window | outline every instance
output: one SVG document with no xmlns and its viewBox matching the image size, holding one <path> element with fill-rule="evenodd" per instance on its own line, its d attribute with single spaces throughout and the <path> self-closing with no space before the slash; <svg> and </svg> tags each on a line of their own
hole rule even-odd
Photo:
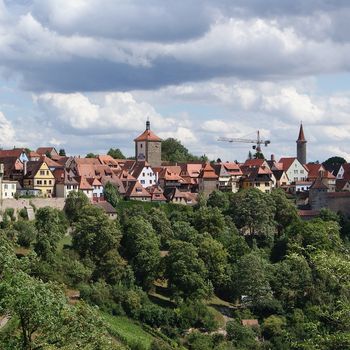
<svg viewBox="0 0 350 350">
<path fill-rule="evenodd" d="M 268 183 L 267 181 L 265 184 L 266 187 L 269 187 L 270 185 L 269 181 Z"/>
<path fill-rule="evenodd" d="M 298 170 L 294 170 L 294 174 L 298 174 Z"/>
<path fill-rule="evenodd" d="M 145 184 L 145 180 L 141 180 L 141 182 L 140 180 L 141 184 Z"/>
<path fill-rule="evenodd" d="M 40 170 L 40 175 L 43 176 L 45 175 L 45 171 L 44 170 Z"/>
<path fill-rule="evenodd" d="M 46 175 L 49 175 L 49 171 L 46 171 Z"/>
<path fill-rule="evenodd" d="M 304 174 L 304 170 L 300 170 L 300 173 L 303 174 Z"/>
<path fill-rule="evenodd" d="M 6 183 L 4 186 L 4 189 L 8 189 L 8 185 Z"/>
<path fill-rule="evenodd" d="M 260 183 L 256 183 L 256 187 L 260 187 Z"/>
<path fill-rule="evenodd" d="M 50 181 L 49 179 L 49 185 L 53 184 L 52 183 L 51 179 Z"/>
<path fill-rule="evenodd" d="M 37 185 L 42 185 L 42 180 L 37 180 Z"/>
<path fill-rule="evenodd" d="M 150 180 L 149 183 L 152 184 L 152 180 Z"/>
<path fill-rule="evenodd" d="M 140 193 L 141 191 L 142 193 L 142 189 L 140 188 L 136 188 L 136 192 Z"/>
<path fill-rule="evenodd" d="M 47 185 L 47 180 L 44 180 L 44 185 Z"/>
<path fill-rule="evenodd" d="M 67 189 L 71 189 L 71 185 L 67 185 Z"/>
<path fill-rule="evenodd" d="M 7 192 L 5 192 L 5 197 L 7 197 Z"/>
<path fill-rule="evenodd" d="M 142 176 L 145 177 L 145 173 L 143 171 Z"/>
</svg>

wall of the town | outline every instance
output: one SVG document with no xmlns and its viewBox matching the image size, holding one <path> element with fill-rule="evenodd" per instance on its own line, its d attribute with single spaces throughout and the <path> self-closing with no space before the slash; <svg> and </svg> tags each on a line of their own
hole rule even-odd
<svg viewBox="0 0 350 350">
<path fill-rule="evenodd" d="M 31 206 L 31 202 L 36 208 L 40 208 L 48 206 L 62 210 L 64 207 L 65 199 L 63 198 L 33 198 L 29 199 L 25 198 L 27 199 L 4 199 L 0 205 L 0 210 L 4 210 L 7 208 L 14 208 L 16 212 L 17 211 L 21 210 L 22 208 L 29 207 Z"/>
</svg>

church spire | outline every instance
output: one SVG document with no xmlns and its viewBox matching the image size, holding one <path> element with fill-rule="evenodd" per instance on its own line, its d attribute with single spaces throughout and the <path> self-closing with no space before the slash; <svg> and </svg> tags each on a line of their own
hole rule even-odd
<svg viewBox="0 0 350 350">
<path fill-rule="evenodd" d="M 304 135 L 303 126 L 302 121 L 300 125 L 299 135 L 297 141 L 298 142 L 307 142 Z"/>
<path fill-rule="evenodd" d="M 305 137 L 303 128 L 303 124 L 301 122 L 300 126 L 299 135 L 297 141 L 296 140 L 297 146 L 297 158 L 301 164 L 306 164 L 306 155 L 307 151 L 306 148 L 306 144 L 307 142 Z"/>
</svg>

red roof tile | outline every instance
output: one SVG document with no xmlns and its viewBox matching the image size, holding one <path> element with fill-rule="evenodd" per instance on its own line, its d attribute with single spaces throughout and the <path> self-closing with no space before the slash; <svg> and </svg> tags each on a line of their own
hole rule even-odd
<svg viewBox="0 0 350 350">
<path fill-rule="evenodd" d="M 153 131 L 149 130 L 146 129 L 143 133 L 133 140 L 136 142 L 137 141 L 161 141 L 163 140 L 156 135 L 155 135 Z"/>
</svg>

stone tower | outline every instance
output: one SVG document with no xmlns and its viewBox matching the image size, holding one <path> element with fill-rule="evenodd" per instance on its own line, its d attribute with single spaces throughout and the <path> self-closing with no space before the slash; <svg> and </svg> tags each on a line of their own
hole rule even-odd
<svg viewBox="0 0 350 350">
<path fill-rule="evenodd" d="M 301 164 L 306 164 L 307 159 L 306 158 L 306 144 L 307 142 L 304 135 L 303 126 L 301 122 L 299 134 L 297 141 L 296 140 L 297 146 L 297 158 Z"/>
<path fill-rule="evenodd" d="M 149 162 L 150 166 L 157 167 L 161 165 L 161 143 L 162 139 L 160 138 L 151 131 L 150 125 L 150 121 L 147 119 L 146 125 L 146 129 L 141 135 L 134 139 L 135 145 L 135 154 L 136 160 L 145 161 Z"/>
</svg>

